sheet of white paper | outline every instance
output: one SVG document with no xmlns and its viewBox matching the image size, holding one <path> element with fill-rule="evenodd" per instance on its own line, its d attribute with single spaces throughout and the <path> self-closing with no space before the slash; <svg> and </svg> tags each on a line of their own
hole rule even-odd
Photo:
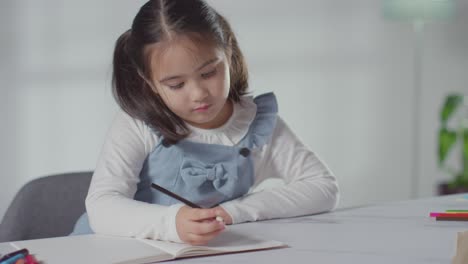
<svg viewBox="0 0 468 264">
<path fill-rule="evenodd" d="M 62 263 L 72 264 L 95 263 L 145 263 L 140 261 L 134 261 L 132 260 L 148 258 L 155 259 L 155 256 L 161 256 L 161 259 L 170 259 L 171 257 L 166 253 L 158 249 L 142 243 L 137 239 L 95 235 L 85 235 L 81 236 L 71 236 L 52 239 L 43 239 L 22 241 L 14 242 L 16 246 L 28 248 L 31 254 L 40 253 L 35 255 L 38 261 L 48 260 L 43 264 L 57 264 Z"/>
<path fill-rule="evenodd" d="M 159 248 L 175 256 L 182 256 L 182 254 L 187 253 L 185 256 L 191 256 L 207 254 L 212 253 L 210 254 L 225 252 L 233 252 L 268 248 L 284 246 L 286 244 L 276 241 L 263 240 L 227 230 L 204 246 L 193 246 L 186 244 L 175 243 L 151 240 L 141 240 L 150 245 Z"/>
</svg>

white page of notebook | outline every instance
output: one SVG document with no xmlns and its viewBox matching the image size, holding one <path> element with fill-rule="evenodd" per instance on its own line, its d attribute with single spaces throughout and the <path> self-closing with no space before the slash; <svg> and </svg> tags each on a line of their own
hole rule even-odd
<svg viewBox="0 0 468 264">
<path fill-rule="evenodd" d="M 119 263 L 123 262 L 134 263 L 146 263 L 143 261 L 133 261 L 137 259 L 151 258 L 154 261 L 158 259 L 171 259 L 172 257 L 165 252 L 145 244 L 136 239 L 110 236 L 94 235 L 83 235 L 81 236 L 74 236 L 62 237 L 51 239 L 42 239 L 13 242 L 17 247 L 24 248 L 28 248 L 31 254 L 34 254 L 38 261 L 43 261 L 44 264 L 57 264 L 62 263 L 73 264 L 96 263 L 104 264 L 109 263 Z"/>
<path fill-rule="evenodd" d="M 271 241 L 263 240 L 226 230 L 217 237 L 212 240 L 205 246 L 193 246 L 185 244 L 143 239 L 141 241 L 167 252 L 178 257 L 182 256 L 185 252 L 189 252 L 183 256 L 193 256 L 226 252 L 233 252 L 251 250 L 268 248 L 284 246 L 286 244 L 276 241 Z"/>
</svg>

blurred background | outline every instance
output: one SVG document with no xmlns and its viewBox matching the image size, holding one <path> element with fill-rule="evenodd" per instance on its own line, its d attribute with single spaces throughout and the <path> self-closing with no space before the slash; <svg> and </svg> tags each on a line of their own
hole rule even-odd
<svg viewBox="0 0 468 264">
<path fill-rule="evenodd" d="M 280 114 L 303 141 L 326 162 L 338 178 L 341 189 L 341 207 L 426 197 L 436 195 L 437 184 L 451 177 L 438 168 L 437 143 L 440 109 L 447 94 L 454 92 L 468 95 L 468 0 L 418 0 L 291 0 L 287 1 L 267 0 L 209 0 L 211 4 L 229 20 L 237 36 L 250 68 L 250 89 L 254 95 L 274 90 L 279 100 Z M 124 0 L 77 1 L 63 0 L 2 0 L 0 6 L 0 220 L 18 188 L 32 179 L 50 174 L 94 169 L 105 135 L 117 108 L 111 94 L 111 62 L 114 43 L 118 36 L 129 28 L 138 8 L 146 1 Z"/>
</svg>

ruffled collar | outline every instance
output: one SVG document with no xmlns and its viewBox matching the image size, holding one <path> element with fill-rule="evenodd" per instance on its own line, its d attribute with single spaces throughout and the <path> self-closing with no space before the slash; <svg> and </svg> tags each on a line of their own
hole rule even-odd
<svg viewBox="0 0 468 264">
<path fill-rule="evenodd" d="M 240 102 L 233 104 L 233 113 L 226 123 L 220 127 L 213 129 L 206 129 L 198 128 L 188 124 L 186 125 L 192 132 L 187 139 L 194 142 L 212 144 L 217 144 L 233 146 L 242 140 L 247 133 L 251 124 L 256 116 L 257 108 L 252 96 L 242 96 Z"/>
</svg>

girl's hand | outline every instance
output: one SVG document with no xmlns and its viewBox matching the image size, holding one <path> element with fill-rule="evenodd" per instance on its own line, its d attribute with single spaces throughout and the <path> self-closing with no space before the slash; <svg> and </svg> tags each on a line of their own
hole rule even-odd
<svg viewBox="0 0 468 264">
<path fill-rule="evenodd" d="M 207 209 L 203 209 L 193 208 L 186 206 L 182 206 L 179 210 L 176 216 L 176 228 L 179 236 L 182 241 L 194 245 L 202 245 L 207 243 L 218 235 L 225 229 L 225 224 L 222 222 L 216 220 L 216 210 L 220 210 L 213 208 Z"/>
</svg>

